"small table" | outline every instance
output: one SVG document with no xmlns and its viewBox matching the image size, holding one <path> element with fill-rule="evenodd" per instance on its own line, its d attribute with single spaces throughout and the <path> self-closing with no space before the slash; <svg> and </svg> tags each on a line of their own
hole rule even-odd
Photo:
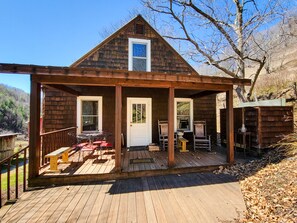
<svg viewBox="0 0 297 223">
<path fill-rule="evenodd" d="M 178 140 L 178 146 L 180 149 L 181 147 L 180 152 L 188 152 L 190 151 L 186 149 L 186 143 L 189 142 L 188 140 L 182 137 L 179 137 Z"/>
<path fill-rule="evenodd" d="M 235 135 L 235 145 L 234 143 L 235 151 L 237 146 L 241 148 L 243 148 L 244 152 L 244 157 L 246 157 L 246 149 L 250 149 L 251 147 L 251 132 L 236 132 Z M 247 143 L 248 141 L 248 145 L 247 147 Z M 242 145 L 241 143 L 242 141 Z"/>
<path fill-rule="evenodd" d="M 93 153 L 96 149 L 97 150 L 97 154 L 99 149 L 100 149 L 100 155 L 102 160 L 102 149 L 101 145 L 102 142 L 106 143 L 106 141 L 107 137 L 111 135 L 110 133 L 103 131 L 86 131 L 76 137 L 80 139 L 88 140 L 88 144 L 84 146 L 80 149 L 80 153 L 85 151 L 89 151 Z M 98 141 L 98 142 L 100 141 L 100 143 L 96 143 L 97 141 L 95 141 L 94 140 L 99 137 L 103 139 L 101 140 Z M 79 161 L 80 159 L 80 154 L 79 156 Z"/>
</svg>

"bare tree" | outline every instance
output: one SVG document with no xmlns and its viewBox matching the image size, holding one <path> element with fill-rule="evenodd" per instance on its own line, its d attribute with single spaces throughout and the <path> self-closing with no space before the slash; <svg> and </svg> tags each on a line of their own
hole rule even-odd
<svg viewBox="0 0 297 223">
<path fill-rule="evenodd" d="M 142 0 L 146 7 L 148 7 L 155 16 L 161 16 L 164 25 L 171 27 L 172 32 L 163 36 L 172 40 L 184 41 L 184 47 L 187 47 L 187 54 L 193 61 L 210 65 L 223 74 L 236 78 L 252 78 L 252 85 L 248 92 L 245 91 L 244 86 L 238 86 L 236 91 L 241 101 L 246 101 L 251 96 L 255 83 L 267 60 L 269 54 L 269 50 L 273 48 L 283 40 L 279 37 L 286 36 L 279 33 L 277 41 L 271 41 L 271 28 L 277 24 L 286 23 L 285 16 L 289 6 L 295 6 L 295 1 L 272 0 L 177 0 Z M 247 77 L 246 70 L 252 66 L 254 71 L 252 75 Z"/>
</svg>

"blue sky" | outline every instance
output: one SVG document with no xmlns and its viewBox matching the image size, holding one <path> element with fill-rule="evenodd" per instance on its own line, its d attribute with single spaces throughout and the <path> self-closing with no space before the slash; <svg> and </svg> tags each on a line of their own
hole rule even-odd
<svg viewBox="0 0 297 223">
<path fill-rule="evenodd" d="M 103 40 L 102 33 L 110 26 L 119 24 L 130 17 L 133 12 L 142 8 L 141 4 L 139 0 L 115 0 L 111 1 L 103 0 L 28 0 L 0 0 L 0 63 L 13 63 L 43 65 L 64 66 L 68 66 L 71 64 Z M 0 83 L 23 89 L 28 93 L 30 90 L 29 75 L 24 75 L 0 74 Z"/>
</svg>

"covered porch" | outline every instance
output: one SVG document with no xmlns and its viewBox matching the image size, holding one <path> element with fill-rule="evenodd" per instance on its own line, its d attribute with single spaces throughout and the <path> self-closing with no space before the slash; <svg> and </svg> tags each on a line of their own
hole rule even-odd
<svg viewBox="0 0 297 223">
<path fill-rule="evenodd" d="M 185 75 L 178 75 L 148 72 L 115 71 L 91 68 L 50 67 L 29 65 L 11 64 L 1 64 L 0 68 L 0 72 L 10 73 L 31 74 L 30 117 L 30 148 L 29 181 L 30 185 L 38 184 L 46 178 L 48 183 L 54 183 L 59 181 L 62 184 L 71 178 L 73 182 L 94 181 L 99 179 L 104 175 L 108 179 L 122 178 L 140 176 L 139 173 L 143 175 L 188 172 L 204 171 L 221 165 L 225 165 L 234 163 L 234 146 L 233 109 L 233 85 L 250 85 L 250 80 L 224 78 L 217 77 Z M 114 137 L 114 141 L 112 149 L 113 153 L 110 158 L 107 155 L 108 162 L 104 164 L 94 166 L 92 159 L 88 159 L 93 164 L 88 166 L 88 162 L 84 162 L 78 170 L 80 174 L 71 174 L 71 167 L 69 172 L 62 173 L 58 176 L 54 175 L 41 175 L 44 163 L 44 157 L 45 153 L 42 147 L 44 142 L 39 121 L 40 120 L 41 86 L 46 86 L 78 96 L 82 94 L 77 88 L 98 87 L 106 87 L 113 92 L 114 101 L 112 100 L 110 106 L 113 110 L 114 117 L 111 124 Z M 174 144 L 174 98 L 186 92 L 197 97 L 224 92 L 226 93 L 226 98 L 227 118 L 226 123 L 228 135 L 227 140 L 227 151 L 224 155 L 210 156 L 206 152 L 192 153 L 193 152 L 182 154 L 175 151 Z M 167 109 L 168 131 L 168 147 L 166 152 L 149 153 L 148 151 L 126 152 L 122 147 L 122 139 L 121 135 L 125 129 L 123 113 L 123 93 L 127 88 L 160 89 L 165 93 Z M 133 156 L 138 157 L 154 158 L 155 164 L 130 165 L 129 160 Z M 68 139 L 68 143 L 71 143 L 71 139 Z M 198 155 L 200 159 L 194 158 Z M 75 160 L 75 153 L 72 158 Z M 76 135 L 76 130 L 72 130 Z M 99 173 L 94 170 L 98 169 Z"/>
</svg>

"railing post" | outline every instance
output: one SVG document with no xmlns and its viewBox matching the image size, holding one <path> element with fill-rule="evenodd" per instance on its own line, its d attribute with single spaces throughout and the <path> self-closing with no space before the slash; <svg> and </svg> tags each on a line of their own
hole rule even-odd
<svg viewBox="0 0 297 223">
<path fill-rule="evenodd" d="M 24 157 L 23 172 L 24 170 L 23 175 L 23 191 L 26 191 L 26 174 L 27 176 L 26 172 L 26 168 L 27 154 L 27 148 L 25 148 L 24 151 Z"/>
<path fill-rule="evenodd" d="M 10 200 L 10 169 L 11 157 L 8 161 L 7 170 L 7 200 Z"/>
<path fill-rule="evenodd" d="M 18 178 L 19 173 L 18 175 L 19 161 L 19 153 L 17 153 L 16 156 L 16 172 L 15 181 L 16 179 L 15 188 L 15 197 L 17 200 L 18 196 L 18 188 L 19 190 L 18 186 L 18 182 L 19 176 Z"/>
</svg>

